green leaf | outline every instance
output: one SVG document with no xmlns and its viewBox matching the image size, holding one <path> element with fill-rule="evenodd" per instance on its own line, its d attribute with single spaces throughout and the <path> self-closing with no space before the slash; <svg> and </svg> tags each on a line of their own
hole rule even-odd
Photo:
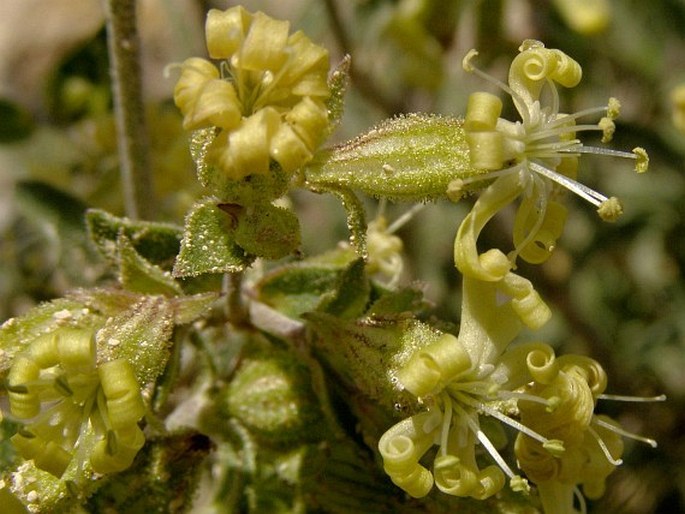
<svg viewBox="0 0 685 514">
<path fill-rule="evenodd" d="M 174 314 L 172 302 L 161 296 L 146 296 L 141 298 L 127 310 L 109 319 L 99 331 L 96 339 L 98 357 L 104 361 L 125 358 L 134 366 L 137 381 L 142 387 L 153 382 L 163 371 L 169 356 L 170 341 L 174 324 Z"/>
<path fill-rule="evenodd" d="M 121 285 L 128 290 L 146 294 L 161 294 L 169 296 L 173 296 L 183 293 L 180 285 L 173 279 L 169 273 L 140 256 L 129 239 L 121 232 L 117 241 L 119 256 L 119 276 Z"/>
<path fill-rule="evenodd" d="M 342 319 L 356 318 L 362 315 L 369 301 L 370 285 L 365 272 L 365 265 L 364 260 L 360 258 L 354 261 L 340 274 L 335 288 L 321 303 L 318 310 L 332 314 Z"/>
<path fill-rule="evenodd" d="M 386 320 L 395 319 L 399 317 L 406 317 L 407 313 L 419 314 L 425 312 L 429 306 L 425 299 L 421 290 L 411 287 L 391 291 L 387 290 L 382 290 L 379 297 L 374 301 L 366 313 L 370 318 Z"/>
<path fill-rule="evenodd" d="M 4 99 L 0 99 L 0 118 L 2 122 L 0 125 L 0 143 L 10 143 L 28 137 L 33 129 L 33 121 L 29 112 L 18 105 Z"/>
<path fill-rule="evenodd" d="M 213 198 L 206 198 L 193 206 L 186 219 L 182 245 L 173 270 L 173 276 L 178 277 L 195 276 L 206 273 L 222 273 L 242 271 L 252 263 L 253 257 L 247 255 L 235 242 L 231 216 L 217 207 L 217 200 Z"/>
<path fill-rule="evenodd" d="M 179 250 L 182 233 L 181 229 L 175 225 L 163 223 L 133 220 L 126 218 L 119 218 L 99 209 L 89 209 L 86 214 L 86 222 L 90 237 L 102 255 L 113 263 L 118 263 L 119 257 L 118 239 L 120 234 L 126 236 L 137 253 L 151 263 L 160 266 L 164 269 L 170 269 Z"/>
<path fill-rule="evenodd" d="M 292 211 L 268 203 L 241 210 L 237 216 L 237 226 L 235 230 L 235 242 L 248 253 L 271 260 L 275 260 L 286 256 L 295 253 L 300 244 L 301 240 L 299 220 Z"/>
<path fill-rule="evenodd" d="M 203 293 L 190 296 L 181 296 L 170 300 L 173 307 L 174 317 L 174 323 L 178 325 L 190 323 L 198 318 L 206 312 L 217 299 L 220 295 L 217 293 L 210 292 L 208 293 Z"/>
<path fill-rule="evenodd" d="M 343 320 L 327 313 L 319 312 L 312 312 L 303 315 L 316 335 L 312 342 L 317 355 L 322 358 L 342 381 L 346 388 L 354 394 L 361 392 L 368 397 L 378 401 L 385 409 L 392 410 L 400 391 L 394 384 L 392 372 L 398 366 L 397 355 L 402 353 L 401 341 L 403 332 L 410 321 L 406 320 L 402 323 L 373 323 L 357 320 Z"/>
</svg>

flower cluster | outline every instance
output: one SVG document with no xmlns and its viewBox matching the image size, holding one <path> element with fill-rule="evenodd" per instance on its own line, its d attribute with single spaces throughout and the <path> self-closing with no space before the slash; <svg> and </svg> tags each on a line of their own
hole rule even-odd
<svg viewBox="0 0 685 514">
<path fill-rule="evenodd" d="M 267 174 L 273 159 L 284 172 L 292 172 L 308 162 L 325 135 L 328 124 L 328 112 L 324 101 L 330 95 L 327 82 L 328 54 L 325 49 L 313 43 L 300 31 L 289 36 L 289 22 L 272 19 L 260 11 L 252 15 L 240 5 L 224 11 L 213 9 L 208 12 L 206 23 L 206 42 L 210 58 L 221 60 L 219 67 L 205 59 L 192 57 L 181 64 L 181 75 L 174 90 L 174 99 L 184 116 L 184 128 L 190 130 L 214 127 L 217 134 L 209 149 L 206 162 L 221 170 L 228 178 L 238 180 L 252 174 Z"/>
<path fill-rule="evenodd" d="M 558 356 L 546 342 L 513 343 L 525 327 L 536 331 L 546 323 L 552 314 L 528 280 L 512 272 L 518 256 L 535 265 L 546 261 L 563 230 L 567 212 L 558 199 L 561 185 L 595 204 L 602 219 L 614 220 L 622 210 L 617 198 L 608 198 L 575 181 L 578 157 L 583 153 L 609 154 L 635 159 L 638 173 L 646 170 L 648 159 L 644 149 L 636 148 L 632 154 L 585 147 L 576 138 L 577 131 L 594 130 L 602 132 L 605 143 L 612 137 L 619 102 L 610 99 L 608 107 L 567 115 L 559 113 L 558 96 L 554 83 L 573 88 L 581 78 L 580 65 L 560 51 L 547 49 L 539 42 L 526 40 L 512 63 L 507 86 L 472 67 L 473 50 L 464 60 L 465 69 L 480 74 L 509 93 L 523 121 L 514 123 L 500 118 L 503 102 L 490 93 L 474 93 L 469 101 L 464 127 L 474 174 L 451 182 L 448 193 L 455 200 L 481 182 L 488 184 L 460 226 L 454 245 L 455 264 L 463 275 L 462 311 L 458 336 L 442 334 L 413 353 L 395 372 L 396 381 L 427 409 L 397 423 L 380 438 L 378 446 L 386 471 L 394 483 L 416 498 L 428 494 L 433 486 L 450 495 L 483 499 L 498 493 L 508 480 L 512 490 L 528 492 L 529 480 L 535 484 L 546 513 L 574 514 L 576 498 L 584 512 L 584 500 L 579 488 L 591 499 L 603 495 L 606 478 L 621 461 L 623 435 L 655 445 L 654 441 L 627 433 L 608 417 L 594 414 L 597 401 L 606 397 L 607 374 L 595 360 L 577 355 Z M 497 247 L 480 253 L 476 239 L 493 215 L 521 196 L 513 228 L 514 249 L 508 256 Z M 494 419 L 518 431 L 514 448 L 518 467 L 526 478 L 516 473 L 499 453 L 486 419 Z M 606 115 L 595 125 L 576 125 L 577 118 L 601 112 Z M 477 458 L 478 444 L 490 455 L 493 463 L 481 469 Z M 424 466 L 427 451 L 437 445 L 432 471 Z M 552 104 L 542 108 L 541 95 L 547 88 Z"/>
<path fill-rule="evenodd" d="M 93 330 L 88 329 L 62 328 L 38 337 L 30 343 L 26 351 L 15 358 L 7 376 L 7 387 L 11 414 L 25 424 L 10 440 L 24 459 L 34 461 L 35 466 L 60 478 L 74 461 L 80 468 L 88 457 L 93 472 L 109 473 L 127 469 L 146 440 L 138 424 L 145 412 L 145 407 L 133 368 L 126 359 L 117 359 L 97 364 Z"/>
<path fill-rule="evenodd" d="M 580 131 L 596 131 L 602 133 L 602 142 L 609 142 L 615 129 L 613 120 L 618 116 L 620 105 L 616 99 L 610 99 L 607 106 L 566 114 L 559 112 L 559 96 L 555 84 L 573 88 L 580 82 L 582 71 L 578 63 L 559 50 L 545 48 L 539 41 L 526 40 L 521 46 L 519 55 L 512 61 L 507 85 L 475 68 L 471 62 L 478 53 L 473 49 L 464 59 L 464 68 L 495 84 L 510 95 L 522 121 L 513 122 L 500 118 L 503 103 L 496 95 L 483 92 L 473 93 L 469 99 L 464 126 L 469 147 L 471 163 L 479 172 L 469 177 L 452 181 L 448 191 L 450 198 L 457 199 L 478 184 L 489 184 L 460 227 L 455 246 L 455 263 L 462 273 L 470 273 L 484 280 L 497 280 L 513 266 L 518 257 L 535 264 L 542 263 L 549 257 L 565 224 L 566 210 L 559 200 L 562 187 L 570 190 L 596 206 L 600 217 L 609 222 L 621 216 L 622 208 L 617 197 L 608 198 L 575 180 L 579 154 L 590 153 L 628 158 L 636 161 L 636 171 L 647 171 L 648 157 L 644 149 L 636 148 L 630 153 L 603 148 L 586 147 L 575 136 Z M 476 241 L 482 229 L 496 213 L 520 196 L 522 200 L 516 214 L 513 232 L 514 250 L 507 256 L 497 249 L 488 254 L 488 263 L 479 262 Z M 605 114 L 597 124 L 576 124 L 577 119 L 594 114 Z"/>
</svg>

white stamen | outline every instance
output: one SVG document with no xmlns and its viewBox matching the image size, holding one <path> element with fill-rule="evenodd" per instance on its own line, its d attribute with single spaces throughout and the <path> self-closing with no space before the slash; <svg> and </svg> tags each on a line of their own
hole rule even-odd
<svg viewBox="0 0 685 514">
<path fill-rule="evenodd" d="M 425 208 L 426 204 L 416 204 L 411 208 L 404 213 L 398 218 L 387 228 L 386 233 L 389 234 L 393 234 L 402 227 L 413 218 L 413 216 Z"/>
<path fill-rule="evenodd" d="M 528 126 L 530 123 L 530 119 L 528 111 L 526 108 L 527 104 L 520 95 L 503 82 L 480 70 L 474 66 L 469 61 L 469 68 L 467 71 L 474 73 L 481 78 L 501 89 L 511 97 L 522 118 L 524 125 Z"/>
<path fill-rule="evenodd" d="M 664 394 L 656 396 L 650 397 L 640 397 L 620 395 L 605 394 L 601 394 L 596 398 L 603 400 L 631 402 L 639 403 L 644 402 L 661 402 L 666 400 L 668 398 Z"/>
<path fill-rule="evenodd" d="M 636 160 L 638 157 L 636 154 L 608 148 L 585 146 L 584 145 L 579 147 L 572 150 L 559 150 L 562 152 L 580 153 L 587 154 L 593 154 L 598 155 L 618 157 Z"/>
<path fill-rule="evenodd" d="M 608 462 L 615 466 L 621 465 L 623 461 L 620 459 L 614 459 L 605 443 L 602 439 L 593 428 L 588 426 L 587 429 L 588 431 L 596 440 L 604 454 Z M 601 425 L 601 420 L 593 420 L 600 422 Z"/>
<path fill-rule="evenodd" d="M 604 428 L 613 432 L 621 436 L 641 442 L 647 444 L 653 448 L 655 448 L 658 446 L 657 442 L 653 439 L 642 436 L 637 435 L 627 431 L 619 427 L 607 422 L 597 418 L 594 418 L 592 422 L 593 423 Z"/>
<path fill-rule="evenodd" d="M 609 198 L 576 181 L 568 177 L 551 170 L 534 162 L 529 162 L 529 167 L 534 171 L 545 177 L 550 179 L 568 189 L 579 196 L 583 198 L 592 204 L 598 206 Z"/>
<path fill-rule="evenodd" d="M 486 449 L 492 458 L 511 480 L 516 476 L 503 458 L 483 431 L 476 427 L 475 433 L 477 438 L 480 442 Z"/>
<path fill-rule="evenodd" d="M 504 423 L 510 426 L 516 430 L 543 444 L 549 443 L 548 439 L 512 418 L 502 413 L 496 409 L 492 408 L 485 404 L 476 400 L 460 395 L 458 400 L 465 404 L 470 405 L 490 416 L 495 418 Z"/>
<path fill-rule="evenodd" d="M 440 443 L 440 451 L 442 455 L 447 455 L 447 446 L 448 442 L 449 430 L 451 425 L 452 417 L 452 400 L 448 394 L 443 394 L 443 399 L 445 406 L 445 411 L 443 416 L 441 432 Z"/>
</svg>

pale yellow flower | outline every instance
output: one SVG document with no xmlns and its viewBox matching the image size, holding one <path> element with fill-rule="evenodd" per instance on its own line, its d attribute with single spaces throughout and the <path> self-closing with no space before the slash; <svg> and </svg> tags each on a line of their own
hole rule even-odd
<svg viewBox="0 0 685 514">
<path fill-rule="evenodd" d="M 181 66 L 181 74 L 174 92 L 174 100 L 184 116 L 184 128 L 191 130 L 215 126 L 217 134 L 207 153 L 207 164 L 214 166 L 229 178 L 239 180 L 251 174 L 267 174 L 273 161 L 285 172 L 293 172 L 308 162 L 326 134 L 328 123 L 328 111 L 324 102 L 329 95 L 327 80 L 328 54 L 325 49 L 315 44 L 300 31 L 289 36 L 289 22 L 272 19 L 263 13 L 249 13 L 241 5 L 224 11 L 213 9 L 208 12 L 206 24 L 206 41 L 210 58 L 220 60 L 218 67 L 206 59 L 194 57 L 186 60 Z"/>
<path fill-rule="evenodd" d="M 558 201 L 563 188 L 570 190 L 596 206 L 600 217 L 608 221 L 614 221 L 623 211 L 616 197 L 608 198 L 575 180 L 580 154 L 588 153 L 635 159 L 637 172 L 647 171 L 648 158 L 644 149 L 637 148 L 631 153 L 584 146 L 576 136 L 583 131 L 601 132 L 603 142 L 609 142 L 615 129 L 614 121 L 621 105 L 612 98 L 606 106 L 565 115 L 560 110 L 557 86 L 574 87 L 581 81 L 581 65 L 559 50 L 547 49 L 538 41 L 526 40 L 520 48 L 520 54 L 512 61 L 507 85 L 475 68 L 471 62 L 477 53 L 474 49 L 463 59 L 464 70 L 475 73 L 498 86 L 510 96 L 522 120 L 513 122 L 500 118 L 503 104 L 497 96 L 483 91 L 470 95 L 464 124 L 472 167 L 482 171 L 451 183 L 447 194 L 453 199 L 484 185 L 488 185 L 460 227 L 455 246 L 455 263 L 462 273 L 471 274 L 483 280 L 498 280 L 514 266 L 517 256 L 531 263 L 541 263 L 549 257 L 562 231 L 566 218 L 566 210 Z M 475 244 L 481 230 L 496 213 L 519 197 L 523 200 L 517 211 L 513 233 L 514 249 L 507 257 L 497 249 L 488 254 L 490 270 L 476 260 L 479 255 Z M 594 114 L 604 114 L 597 124 L 576 124 L 577 119 Z"/>
</svg>

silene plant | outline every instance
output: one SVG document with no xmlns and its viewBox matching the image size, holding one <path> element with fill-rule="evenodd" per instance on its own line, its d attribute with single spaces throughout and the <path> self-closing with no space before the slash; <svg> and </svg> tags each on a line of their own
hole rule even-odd
<svg viewBox="0 0 685 514">
<path fill-rule="evenodd" d="M 0 331 L 0 365 L 3 435 L 0 499 L 3 513 L 108 512 L 532 513 L 567 514 L 587 512 L 586 500 L 602 497 L 607 478 L 621 463 L 625 437 L 656 446 L 656 441 L 631 433 L 595 408 L 608 401 L 663 401 L 607 394 L 609 380 L 600 362 L 582 355 L 560 354 L 533 335 L 553 314 L 531 281 L 517 271 L 517 262 L 540 265 L 553 253 L 568 217 L 563 198 L 571 192 L 587 201 L 603 221 L 612 222 L 622 214 L 621 202 L 581 183 L 583 154 L 625 159 L 639 174 L 648 170 L 648 155 L 642 147 L 629 152 L 583 145 L 583 132 L 599 132 L 603 144 L 611 140 L 621 104 L 611 97 L 605 105 L 567 114 L 560 102 L 558 88 L 574 88 L 581 80 L 581 66 L 570 55 L 534 40 L 523 40 L 503 82 L 479 69 L 476 49 L 465 54 L 462 67 L 501 93 L 472 92 L 464 117 L 412 113 L 390 119 L 344 144 L 326 145 L 342 116 L 351 59 L 330 70 L 328 51 L 285 22 L 239 6 L 207 13 L 205 32 L 209 59 L 194 57 L 168 67 L 198 178 L 206 193 L 187 213 L 183 226 L 114 216 L 102 210 L 87 211 L 88 235 L 117 278 L 96 288 L 78 289 L 5 322 Z M 469 204 L 468 214 L 454 226 L 454 273 L 461 275 L 461 316 L 456 320 L 436 318 L 418 287 L 401 285 L 403 242 L 394 232 L 422 205 L 442 200 Z M 299 219 L 287 195 L 297 189 L 338 197 L 345 210 L 351 240 L 317 256 L 302 255 Z M 360 195 L 407 204 L 407 215 L 390 224 L 382 214 L 368 224 Z M 501 210 L 514 213 L 502 247 L 484 248 L 481 231 Z M 503 109 L 516 113 L 514 120 L 502 118 Z"/>
</svg>

